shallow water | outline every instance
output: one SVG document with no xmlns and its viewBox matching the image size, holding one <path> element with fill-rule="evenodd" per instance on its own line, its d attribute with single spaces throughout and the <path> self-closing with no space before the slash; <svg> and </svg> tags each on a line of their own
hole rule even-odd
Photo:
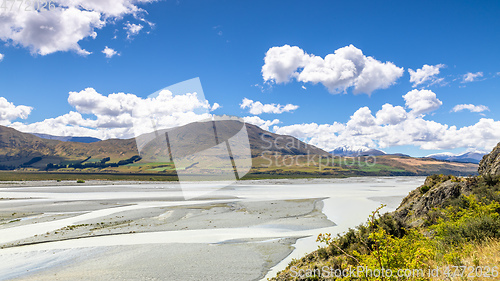
<svg viewBox="0 0 500 281">
<path fill-rule="evenodd" d="M 34 187 L 0 188 L 0 197 L 18 200 L 0 200 L 0 210 L 13 212 L 30 211 L 34 212 L 57 206 L 62 206 L 68 202 L 81 203 L 77 209 L 68 208 L 64 218 L 29 224 L 30 220 L 21 220 L 27 224 L 16 226 L 2 225 L 0 232 L 0 244 L 51 232 L 70 225 L 74 225 L 127 211 L 164 207 L 181 206 L 187 207 L 203 204 L 216 204 L 239 201 L 246 202 L 257 202 L 273 200 L 312 199 L 323 198 L 324 205 L 322 211 L 336 226 L 318 229 L 302 230 L 293 225 L 271 224 L 254 225 L 247 227 L 185 230 L 124 234 L 76 239 L 43 243 L 20 247 L 14 247 L 0 250 L 0 258 L 11 261 L 0 266 L 0 280 L 22 275 L 27 268 L 39 267 L 46 261 L 45 267 L 61 263 L 65 255 L 71 257 L 86 249 L 96 249 L 113 246 L 173 243 L 201 243 L 205 244 L 226 243 L 230 241 L 244 241 L 252 238 L 269 239 L 276 239 L 288 237 L 302 237 L 294 244 L 295 250 L 287 257 L 269 271 L 266 278 L 272 277 L 292 260 L 317 249 L 316 237 L 320 233 L 341 233 L 366 221 L 371 212 L 383 203 L 388 205 L 382 211 L 391 211 L 395 209 L 403 197 L 423 183 L 424 177 L 366 177 L 362 178 L 311 180 L 271 180 L 240 182 L 227 188 L 217 190 L 212 193 L 207 193 L 207 183 L 193 184 L 189 186 L 191 191 L 203 190 L 203 198 L 186 201 L 182 199 L 183 193 L 176 184 L 157 184 L 104 186 Z M 31 255 L 28 253 L 40 253 L 44 251 L 53 251 L 52 255 Z M 61 259 L 54 261 L 55 250 Z"/>
</svg>

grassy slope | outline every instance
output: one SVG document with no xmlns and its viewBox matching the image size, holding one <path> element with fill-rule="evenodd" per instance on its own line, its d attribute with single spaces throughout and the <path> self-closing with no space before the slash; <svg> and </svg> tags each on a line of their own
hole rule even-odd
<svg viewBox="0 0 500 281">
<path fill-rule="evenodd" d="M 477 174 L 477 165 L 468 163 L 454 163 L 422 158 L 414 158 L 389 155 L 384 156 L 370 157 L 347 157 L 343 158 L 337 157 L 327 159 L 322 156 L 321 160 L 318 156 L 307 159 L 307 157 L 297 158 L 297 156 L 262 156 L 253 159 L 253 165 L 252 174 L 256 176 L 259 175 L 297 175 L 336 176 L 340 177 L 347 176 L 381 176 L 414 175 L 428 175 L 436 173 L 449 173 L 457 175 L 470 175 Z"/>
</svg>

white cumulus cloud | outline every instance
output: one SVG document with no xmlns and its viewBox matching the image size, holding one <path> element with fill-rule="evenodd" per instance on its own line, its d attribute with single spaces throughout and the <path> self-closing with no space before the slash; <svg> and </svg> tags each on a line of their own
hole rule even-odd
<svg viewBox="0 0 500 281">
<path fill-rule="evenodd" d="M 359 108 L 352 116 L 351 116 L 349 121 L 347 123 L 347 127 L 350 128 L 357 130 L 361 130 L 365 127 L 371 127 L 376 124 L 375 120 L 376 121 L 375 117 L 372 115 L 371 111 L 367 106 Z"/>
<path fill-rule="evenodd" d="M 412 69 L 408 69 L 408 71 L 410 75 L 410 82 L 413 83 L 413 87 L 416 87 L 421 84 L 425 82 L 431 82 L 436 81 L 436 77 L 440 72 L 440 68 L 442 68 L 446 66 L 443 64 L 434 65 L 429 65 L 425 64 L 422 68 L 415 71 Z"/>
<path fill-rule="evenodd" d="M 258 101 L 254 101 L 246 98 L 245 97 L 240 105 L 241 109 L 249 108 L 249 112 L 252 114 L 257 115 L 264 113 L 281 114 L 281 113 L 288 112 L 296 110 L 299 106 L 291 104 L 284 105 L 276 104 L 262 104 L 262 103 Z"/>
<path fill-rule="evenodd" d="M 157 96 L 148 98 L 141 98 L 133 94 L 115 93 L 106 96 L 99 93 L 94 88 L 88 88 L 79 92 L 69 92 L 68 103 L 77 109 L 66 114 L 39 122 L 28 124 L 18 122 L 7 124 L 21 131 L 73 136 L 90 136 L 102 139 L 117 138 L 132 138 L 139 132 L 141 128 L 137 126 L 137 120 L 142 120 L 143 115 L 154 116 L 157 123 L 157 129 L 169 128 L 183 125 L 193 122 L 210 118 L 209 110 L 217 106 L 215 104 L 211 105 L 206 101 L 199 98 L 196 93 L 188 93 L 180 95 L 174 95 L 168 90 L 160 91 Z M 10 120 L 15 119 L 11 116 Z"/>
<path fill-rule="evenodd" d="M 352 147 L 361 146 L 381 149 L 389 147 L 411 145 L 426 150 L 450 150 L 460 148 L 480 150 L 489 150 L 497 144 L 500 139 L 500 121 L 484 118 L 480 119 L 476 124 L 459 128 L 427 119 L 423 113 L 436 109 L 442 104 L 433 92 L 426 90 L 414 90 L 403 96 L 408 109 L 390 104 L 385 104 L 374 115 L 369 107 L 362 107 L 355 111 L 346 123 L 320 124 L 315 123 L 303 124 L 297 124 L 286 126 L 274 126 L 273 131 L 279 134 L 285 134 L 294 136 L 308 143 L 319 147 L 329 152 L 337 147 L 348 146 Z M 460 105 L 456 109 L 479 110 L 487 109 L 480 106 Z"/>
<path fill-rule="evenodd" d="M 106 58 L 111 58 L 116 55 L 119 55 L 118 52 L 113 49 L 108 47 L 109 46 L 105 46 L 104 51 L 103 49 L 102 53 L 105 54 Z"/>
<path fill-rule="evenodd" d="M 11 102 L 9 102 L 6 98 L 2 97 L 0 97 L 0 121 L 4 124 L 7 122 L 20 118 L 20 119 L 24 119 L 28 118 L 29 115 L 33 109 L 32 107 L 21 105 L 16 106 Z"/>
<path fill-rule="evenodd" d="M 4 58 L 4 54 L 1 54 L 0 52 L 0 63 Z"/>
<path fill-rule="evenodd" d="M 222 107 L 220 104 L 216 103 L 215 102 L 212 106 L 212 109 L 211 107 L 210 111 L 214 111 Z"/>
<path fill-rule="evenodd" d="M 391 62 L 381 62 L 370 56 L 365 56 L 361 50 L 351 45 L 338 49 L 332 54 L 328 54 L 324 58 L 310 54 L 305 53 L 300 47 L 285 45 L 280 47 L 272 47 L 267 51 L 262 69 L 262 73 L 264 81 L 278 83 L 285 83 L 294 79 L 301 82 L 314 84 L 321 83 L 332 93 L 337 93 L 345 91 L 349 88 L 353 87 L 353 93 L 364 93 L 369 94 L 378 89 L 385 89 L 392 85 L 403 75 L 404 69 L 396 66 Z"/>
<path fill-rule="evenodd" d="M 73 51 L 81 55 L 89 55 L 91 52 L 82 48 L 78 43 L 85 38 L 96 38 L 97 34 L 97 30 L 101 29 L 108 23 L 113 23 L 127 15 L 131 15 L 138 17 L 146 11 L 137 6 L 144 3 L 152 2 L 155 0 L 54 0 L 50 2 L 55 5 L 49 10 L 39 11 L 19 12 L 15 9 L 12 11 L 3 11 L 0 15 L 0 40 L 29 49 L 32 54 L 47 55 L 55 52 L 64 51 Z"/>
<path fill-rule="evenodd" d="M 376 114 L 376 123 L 381 125 L 385 124 L 394 125 L 398 124 L 407 119 L 408 115 L 406 111 L 403 107 L 399 106 L 394 106 L 390 104 L 387 103 L 383 105 L 381 110 L 379 110 Z"/>
<path fill-rule="evenodd" d="M 442 105 L 442 102 L 437 98 L 435 93 L 429 90 L 420 90 L 414 89 L 403 96 L 406 103 L 406 106 L 412 110 L 411 113 L 416 114 L 423 114 L 428 113 L 437 109 Z"/>
<path fill-rule="evenodd" d="M 500 121 L 483 118 L 477 123 L 470 126 L 459 128 L 430 120 L 426 120 L 424 115 L 415 115 L 405 111 L 403 107 L 386 104 L 373 116 L 369 108 L 363 107 L 357 110 L 346 123 L 320 124 L 313 123 L 305 124 L 298 124 L 287 126 L 274 126 L 275 133 L 292 135 L 311 144 L 329 151 L 342 146 L 362 146 L 381 149 L 395 146 L 412 145 L 427 150 L 453 149 L 460 148 L 488 150 L 495 146 L 500 138 Z"/>
<path fill-rule="evenodd" d="M 471 112 L 478 112 L 489 111 L 489 108 L 486 106 L 482 105 L 464 104 L 458 104 L 460 105 L 456 105 L 452 110 L 454 112 L 458 112 L 464 110 L 468 110 Z"/>
<path fill-rule="evenodd" d="M 127 31 L 127 39 L 129 39 L 134 36 L 138 34 L 144 27 L 143 25 L 139 24 L 132 24 L 128 22 L 125 25 L 124 29 Z"/>
<path fill-rule="evenodd" d="M 246 116 L 248 117 L 243 117 L 244 122 L 247 123 L 255 125 L 265 130 L 269 131 L 270 127 L 270 126 L 275 125 L 280 123 L 279 119 L 269 120 L 264 120 L 257 116 Z"/>
<path fill-rule="evenodd" d="M 464 74 L 462 78 L 463 78 L 462 83 L 473 82 L 477 80 L 477 78 L 483 77 L 483 72 L 478 72 L 474 73 L 468 72 L 470 73 Z"/>
</svg>

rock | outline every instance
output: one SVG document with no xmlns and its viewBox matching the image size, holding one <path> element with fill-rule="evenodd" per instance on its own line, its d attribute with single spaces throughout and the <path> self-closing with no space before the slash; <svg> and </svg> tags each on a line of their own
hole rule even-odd
<svg viewBox="0 0 500 281">
<path fill-rule="evenodd" d="M 441 208 L 447 200 L 451 200 L 457 198 L 462 195 L 469 195 L 472 191 L 472 185 L 466 183 L 466 179 L 462 179 L 451 176 L 435 175 L 426 178 L 424 185 L 412 191 L 408 196 L 404 198 L 397 210 L 393 212 L 393 217 L 410 226 L 418 227 L 422 225 L 427 218 L 427 214 L 434 208 Z M 500 142 L 490 153 L 484 156 L 480 162 L 478 169 L 479 174 L 483 176 L 500 177 Z"/>
<path fill-rule="evenodd" d="M 489 154 L 485 155 L 481 161 L 480 160 L 478 171 L 480 175 L 500 176 L 500 142 Z"/>
<path fill-rule="evenodd" d="M 408 196 L 404 198 L 401 204 L 393 214 L 394 218 L 410 226 L 415 227 L 421 226 L 425 222 L 426 216 L 431 209 L 442 207 L 447 200 L 457 198 L 461 195 L 468 195 L 472 192 L 470 188 L 464 181 L 455 181 L 454 179 L 450 179 L 443 182 L 440 182 L 431 187 L 428 191 L 422 194 L 420 187 L 410 192 Z M 433 180 L 429 177 L 428 177 L 425 184 L 421 187 L 428 186 Z"/>
</svg>

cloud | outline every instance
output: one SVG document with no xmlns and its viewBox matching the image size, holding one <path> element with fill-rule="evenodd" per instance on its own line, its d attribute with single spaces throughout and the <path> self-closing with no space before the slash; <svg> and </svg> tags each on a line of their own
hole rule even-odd
<svg viewBox="0 0 500 281">
<path fill-rule="evenodd" d="M 337 93 L 344 92 L 349 88 L 353 87 L 353 94 L 362 93 L 371 94 L 374 90 L 387 88 L 392 85 L 403 75 L 404 69 L 396 66 L 391 62 L 387 62 L 383 63 L 369 56 L 365 56 L 361 50 L 351 45 L 338 49 L 332 54 L 326 55 L 324 59 L 321 57 L 306 53 L 297 46 L 284 45 L 280 47 L 273 47 L 268 50 L 264 59 L 265 62 L 262 68 L 262 74 L 265 82 L 286 83 L 294 79 L 301 82 L 314 84 L 321 83 L 332 93 Z"/>
<path fill-rule="evenodd" d="M 8 126 L 23 132 L 30 132 L 43 133 L 61 136 L 89 136 L 104 139 L 124 137 L 126 138 L 135 136 L 132 127 L 112 128 L 97 128 L 97 122 L 89 119 L 86 119 L 79 113 L 72 111 L 64 115 L 53 118 L 45 119 L 44 121 L 28 124 L 17 122 L 9 124 Z"/>
<path fill-rule="evenodd" d="M 429 90 L 420 90 L 414 89 L 403 96 L 406 103 L 406 106 L 412 110 L 411 113 L 418 115 L 428 113 L 432 111 L 437 110 L 443 103 L 437 98 L 435 93 Z"/>
<path fill-rule="evenodd" d="M 388 147 L 407 145 L 413 145 L 427 150 L 452 149 L 461 148 L 489 150 L 496 145 L 500 137 L 500 121 L 483 118 L 477 123 L 470 126 L 459 128 L 424 119 L 426 116 L 413 114 L 404 111 L 403 107 L 386 104 L 373 116 L 369 108 L 363 107 L 357 110 L 346 123 L 320 124 L 313 123 L 305 124 L 298 124 L 280 127 L 274 125 L 274 132 L 281 134 L 289 134 L 314 145 L 329 151 L 341 146 L 363 146 L 382 149 Z"/>
<path fill-rule="evenodd" d="M 376 120 L 372 114 L 370 109 L 367 107 L 363 107 L 359 109 L 350 117 L 350 119 L 347 123 L 347 127 L 358 130 L 362 129 L 364 127 L 370 127 L 374 125 L 375 125 L 375 120 Z"/>
<path fill-rule="evenodd" d="M 10 102 L 5 98 L 4 97 L 0 97 L 0 122 L 3 124 L 10 121 L 20 118 L 21 119 L 27 119 L 29 115 L 33 109 L 32 107 L 21 105 L 17 106 Z"/>
<path fill-rule="evenodd" d="M 220 104 L 216 103 L 214 103 L 211 109 L 210 110 L 210 111 L 214 111 L 220 108 L 221 108 Z"/>
<path fill-rule="evenodd" d="M 472 73 L 470 72 L 466 74 L 464 74 L 462 78 L 463 78 L 462 83 L 472 82 L 477 81 L 477 78 L 483 77 L 483 72 Z"/>
<path fill-rule="evenodd" d="M 211 27 L 214 29 L 218 36 L 223 36 L 223 31 L 221 30 L 222 26 L 220 25 L 215 26 Z"/>
<path fill-rule="evenodd" d="M 144 26 L 140 24 L 132 24 L 128 22 L 125 25 L 124 29 L 127 31 L 127 39 L 131 39 L 131 37 L 137 35 L 142 30 Z"/>
<path fill-rule="evenodd" d="M 0 63 L 4 58 L 4 54 L 1 54 L 0 52 Z"/>
<path fill-rule="evenodd" d="M 64 115 L 31 124 L 25 124 L 18 122 L 8 124 L 9 126 L 25 132 L 36 132 L 57 135 L 80 136 L 90 136 L 102 139 L 117 138 L 132 138 L 138 133 L 136 124 L 144 114 L 148 117 L 152 115 L 156 116 L 157 129 L 170 128 L 209 118 L 209 109 L 218 107 L 216 104 L 210 105 L 207 101 L 199 99 L 196 93 L 188 93 L 181 95 L 174 95 L 169 91 L 165 90 L 161 91 L 155 97 L 143 99 L 133 94 L 115 93 L 106 96 L 99 93 L 94 88 L 88 88 L 79 92 L 69 92 L 68 103 L 77 109 Z"/>
<path fill-rule="evenodd" d="M 9 11 L 5 11 L 0 14 L 0 40 L 4 41 L 15 46 L 20 46 L 29 49 L 32 54 L 46 55 L 61 51 L 73 51 L 81 55 L 87 55 L 92 53 L 80 47 L 79 42 L 86 38 L 96 38 L 97 34 L 97 30 L 101 29 L 108 23 L 113 23 L 127 15 L 131 15 L 137 17 L 146 12 L 137 5 L 152 2 L 155 0 L 52 0 L 56 7 L 48 11 L 33 11 L 27 12 Z"/>
<path fill-rule="evenodd" d="M 105 46 L 105 49 L 101 52 L 105 54 L 106 58 L 111 58 L 116 55 L 119 55 L 119 53 L 113 49 L 108 47 L 109 46 Z"/>
<path fill-rule="evenodd" d="M 171 115 L 181 113 L 192 112 L 199 108 L 202 108 L 207 110 L 211 108 L 209 104 L 205 101 L 199 100 L 196 93 L 187 93 L 183 95 L 173 95 L 171 91 L 165 90 L 160 91 L 156 97 L 152 98 L 143 99 L 133 94 L 115 93 L 105 96 L 99 93 L 94 88 L 88 88 L 79 92 L 70 92 L 68 99 L 69 104 L 75 107 L 78 112 L 86 114 L 92 114 L 98 117 L 103 116 L 116 117 L 125 114 L 131 115 L 136 111 L 142 109 L 148 109 L 148 113 L 155 114 Z"/>
<path fill-rule="evenodd" d="M 257 116 L 246 116 L 248 117 L 243 117 L 244 122 L 247 123 L 255 125 L 265 130 L 269 131 L 270 126 L 277 124 L 281 123 L 280 122 L 278 119 L 270 120 L 264 120 Z"/>
<path fill-rule="evenodd" d="M 300 107 L 299 106 L 291 104 L 283 105 L 285 106 L 278 104 L 262 104 L 262 103 L 258 101 L 253 102 L 255 101 L 246 98 L 245 97 L 240 105 L 241 109 L 249 108 L 249 112 L 252 114 L 257 115 L 264 113 L 280 114 L 286 112 L 290 112 L 295 110 Z"/>
<path fill-rule="evenodd" d="M 395 125 L 400 123 L 408 118 L 408 114 L 404 108 L 400 106 L 394 106 L 390 104 L 387 103 L 383 105 L 381 110 L 379 110 L 376 114 L 376 123 L 380 125 L 388 124 L 389 125 Z"/>
<path fill-rule="evenodd" d="M 443 64 L 433 65 L 435 66 L 425 64 L 422 68 L 415 71 L 412 69 L 408 69 L 408 71 L 410 75 L 410 82 L 413 83 L 413 87 L 416 87 L 421 84 L 428 81 L 433 82 L 437 80 L 437 79 L 438 78 L 434 77 L 440 73 L 440 68 L 442 68 L 446 66 Z M 441 81 L 444 79 L 440 79 Z"/>
<path fill-rule="evenodd" d="M 452 110 L 452 112 L 458 112 L 464 110 L 468 110 L 471 112 L 478 112 L 489 111 L 489 108 L 486 106 L 482 105 L 464 104 L 458 104 L 460 105 L 456 105 Z"/>
</svg>

